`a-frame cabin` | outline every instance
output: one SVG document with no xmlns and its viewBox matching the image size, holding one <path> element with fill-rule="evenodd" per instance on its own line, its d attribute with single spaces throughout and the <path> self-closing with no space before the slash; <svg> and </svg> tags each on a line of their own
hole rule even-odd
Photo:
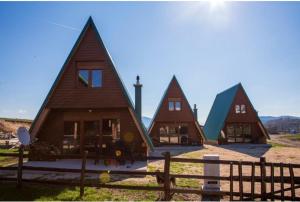
<svg viewBox="0 0 300 202">
<path fill-rule="evenodd" d="M 95 25 L 91 17 L 88 20 L 48 94 L 39 111 L 30 129 L 31 136 L 35 137 L 40 141 L 46 142 L 59 148 L 64 153 L 68 153 L 79 154 L 86 150 L 92 152 L 99 148 L 102 155 L 113 155 L 116 144 L 125 146 L 127 152 L 132 152 L 127 155 L 144 156 L 153 148 L 151 140 L 148 136 L 144 126 L 136 112 L 125 88 L 116 70 L 112 60 L 107 50 L 104 45 Z"/>
<path fill-rule="evenodd" d="M 212 142 L 216 142 L 220 144 L 233 143 L 266 143 L 269 138 L 268 132 L 267 132 L 258 116 L 257 112 L 253 106 L 244 89 L 240 83 L 218 94 L 215 99 L 213 105 L 211 109 L 204 127 L 204 132 L 208 140 Z"/>
<path fill-rule="evenodd" d="M 149 127 L 149 134 L 155 146 L 170 145 L 202 145 L 205 138 L 204 134 L 197 120 L 197 110 L 195 106 L 194 112 L 191 108 L 182 89 L 175 76 L 174 75 L 166 90 L 162 98 L 154 116 L 151 123 Z"/>
</svg>

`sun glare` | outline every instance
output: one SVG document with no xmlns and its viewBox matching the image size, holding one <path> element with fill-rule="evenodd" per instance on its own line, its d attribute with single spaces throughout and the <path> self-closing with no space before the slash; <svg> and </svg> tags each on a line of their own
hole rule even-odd
<svg viewBox="0 0 300 202">
<path fill-rule="evenodd" d="M 211 11 L 218 10 L 216 9 L 224 8 L 225 4 L 225 0 L 209 0 L 210 8 Z"/>
</svg>

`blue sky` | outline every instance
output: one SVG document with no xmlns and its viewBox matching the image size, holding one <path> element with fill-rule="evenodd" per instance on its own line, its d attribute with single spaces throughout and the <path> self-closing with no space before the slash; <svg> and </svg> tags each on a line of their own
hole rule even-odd
<svg viewBox="0 0 300 202">
<path fill-rule="evenodd" d="M 0 2 L 0 117 L 34 118 L 45 97 L 89 16 L 92 16 L 105 44 L 108 49 L 129 92 L 132 99 L 134 99 L 134 90 L 133 85 L 136 74 L 140 74 L 143 85 L 143 115 L 152 117 L 164 91 L 174 73 L 176 75 L 191 105 L 195 103 L 199 106 L 198 115 L 200 123 L 204 123 L 217 93 L 241 82 L 260 115 L 300 115 L 300 87 L 299 83 L 300 73 L 300 2 L 226 2 L 215 5 L 207 2 L 107 2 L 81 3 L 48 2 Z"/>
</svg>

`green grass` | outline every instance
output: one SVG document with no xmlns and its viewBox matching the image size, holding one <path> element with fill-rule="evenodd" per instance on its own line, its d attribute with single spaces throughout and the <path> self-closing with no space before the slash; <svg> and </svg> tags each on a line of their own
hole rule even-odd
<svg viewBox="0 0 300 202">
<path fill-rule="evenodd" d="M 85 193 L 82 199 L 79 196 L 79 187 L 67 187 L 51 185 L 45 185 L 23 184 L 23 187 L 21 189 L 17 189 L 15 183 L 0 183 L 0 188 L 1 192 L 0 197 L 0 201 L 21 201 L 19 200 L 26 201 L 76 201 L 80 200 L 87 201 L 123 201 L 134 200 L 153 201 L 157 199 L 158 193 L 151 191 L 120 190 L 114 189 L 99 189 L 88 187 L 85 188 Z"/>
<path fill-rule="evenodd" d="M 11 149 L 1 149 L 0 147 L 0 153 L 18 153 L 18 149 L 17 148 Z"/>
<path fill-rule="evenodd" d="M 8 166 L 13 164 L 17 163 L 18 159 L 17 157 L 10 157 L 0 156 L 0 167 Z M 18 148 L 8 149 L 1 149 L 0 147 L 0 153 L 13 153 L 17 154 L 18 152 Z M 29 151 L 24 151 L 24 154 L 27 154 L 28 152 Z"/>
<path fill-rule="evenodd" d="M 0 167 L 8 166 L 9 165 L 13 164 L 17 162 L 17 158 L 15 157 L 10 157 L 0 156 Z M 18 149 L 17 148 L 15 149 L 0 149 L 0 153 L 18 153 Z"/>
<path fill-rule="evenodd" d="M 288 135 L 284 137 L 287 138 L 291 140 L 293 140 L 300 141 L 300 134 L 297 134 L 293 135 Z"/>
<path fill-rule="evenodd" d="M 286 147 L 286 145 L 284 144 L 277 143 L 273 142 L 269 142 L 272 147 L 273 148 L 277 148 Z"/>
</svg>

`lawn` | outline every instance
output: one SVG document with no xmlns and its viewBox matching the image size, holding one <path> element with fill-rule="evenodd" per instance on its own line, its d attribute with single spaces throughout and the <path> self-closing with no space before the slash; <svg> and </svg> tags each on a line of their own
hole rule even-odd
<svg viewBox="0 0 300 202">
<path fill-rule="evenodd" d="M 1 192 L 0 197 L 0 201 L 37 201 L 76 201 L 80 200 L 89 201 L 117 201 L 140 200 L 152 201 L 157 199 L 158 193 L 154 192 L 144 191 L 140 191 L 108 189 L 98 189 L 89 187 L 85 189 L 85 193 L 82 199 L 79 196 L 79 187 L 72 187 L 56 186 L 46 185 L 24 184 L 22 189 L 16 189 L 15 183 L 0 183 L 0 188 Z"/>
<path fill-rule="evenodd" d="M 288 135 L 285 137 L 291 140 L 293 140 L 300 141 L 300 134 L 296 134 L 292 135 Z"/>
<path fill-rule="evenodd" d="M 0 167 L 8 166 L 9 165 L 13 164 L 17 162 L 17 158 L 15 157 L 10 157 L 0 156 Z M 1 149 L 0 147 L 0 153 L 18 153 L 18 149 Z"/>
</svg>

